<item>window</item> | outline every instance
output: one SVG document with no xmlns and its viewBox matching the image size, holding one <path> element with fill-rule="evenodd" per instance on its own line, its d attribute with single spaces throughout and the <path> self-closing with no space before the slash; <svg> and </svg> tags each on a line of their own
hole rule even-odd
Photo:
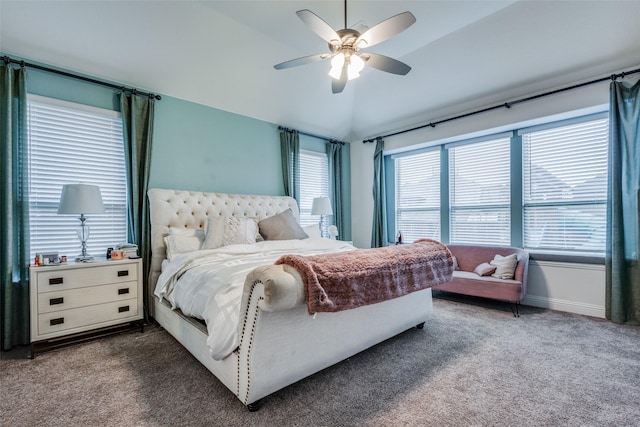
<svg viewBox="0 0 640 427">
<path fill-rule="evenodd" d="M 522 131 L 523 143 L 523 196 L 524 248 L 548 251 L 603 253 L 605 247 L 607 185 L 607 171 L 608 119 L 604 117 L 575 123 Z"/>
<path fill-rule="evenodd" d="M 395 217 L 396 221 L 395 232 L 401 231 L 404 242 L 410 243 L 420 238 L 429 238 L 440 240 L 440 149 L 407 156 L 398 157 L 394 158 L 396 212 Z"/>
<path fill-rule="evenodd" d="M 30 95 L 28 103 L 29 158 L 30 187 L 29 192 L 30 226 L 30 239 L 32 258 L 36 252 L 54 251 L 72 258 L 79 254 L 81 250 L 76 230 L 80 223 L 76 215 L 58 215 L 57 211 L 63 184 L 83 183 L 96 185 L 100 187 L 106 213 L 102 215 L 88 215 L 87 225 L 91 228 L 86 251 L 95 256 L 103 256 L 107 247 L 126 241 L 126 184 L 122 128 L 122 123 L 119 113 L 83 105 Z"/>
<path fill-rule="evenodd" d="M 448 243 L 519 246 L 539 254 L 545 254 L 592 257 L 604 255 L 606 240 L 606 212 L 608 177 L 608 118 L 606 112 L 517 130 L 478 139 L 461 141 L 445 145 L 439 149 L 392 155 L 394 171 L 393 175 L 395 192 L 395 228 L 401 230 L 406 241 L 412 241 L 419 237 L 430 237 Z M 439 170 L 438 153 L 443 154 L 448 170 Z"/>
<path fill-rule="evenodd" d="M 504 137 L 498 139 L 456 146 L 449 149 L 450 220 L 451 231 L 450 242 L 457 243 L 509 245 L 511 241 L 510 218 L 510 138 Z"/>
<path fill-rule="evenodd" d="M 300 213 L 300 224 L 304 226 L 320 223 L 320 218 L 316 215 L 311 215 L 311 211 L 314 197 L 329 196 L 328 162 L 327 155 L 324 153 L 306 150 L 300 150 L 300 199 L 299 203 Z M 326 230 L 323 231 L 326 236 Z"/>
</svg>

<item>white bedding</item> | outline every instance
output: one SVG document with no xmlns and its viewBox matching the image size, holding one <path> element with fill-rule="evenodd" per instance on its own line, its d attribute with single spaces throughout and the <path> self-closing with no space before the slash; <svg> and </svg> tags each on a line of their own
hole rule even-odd
<svg viewBox="0 0 640 427">
<path fill-rule="evenodd" d="M 292 254 L 311 255 L 356 249 L 351 245 L 345 242 L 319 238 L 310 238 L 299 240 L 283 240 L 265 241 L 254 244 L 239 244 L 181 254 L 164 263 L 162 272 L 157 281 L 154 294 L 171 302 L 173 308 L 180 308 L 184 314 L 204 320 L 207 326 L 208 334 L 207 344 L 214 360 L 221 360 L 230 355 L 239 343 L 240 306 L 245 279 L 248 273 L 256 267 L 274 263 L 281 255 Z"/>
</svg>

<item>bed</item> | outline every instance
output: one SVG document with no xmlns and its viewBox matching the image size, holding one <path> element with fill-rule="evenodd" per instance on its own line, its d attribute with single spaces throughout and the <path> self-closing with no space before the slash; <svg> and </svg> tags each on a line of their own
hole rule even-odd
<svg viewBox="0 0 640 427">
<path fill-rule="evenodd" d="M 181 236 L 192 236 L 207 240 L 215 233 L 205 233 L 206 228 L 214 229 L 223 217 L 244 231 L 243 239 L 252 233 L 251 222 L 262 224 L 287 214 L 297 219 L 299 215 L 297 202 L 291 197 L 229 194 L 159 189 L 151 189 L 148 193 L 150 205 L 151 239 L 151 268 L 147 290 L 150 315 L 225 385 L 250 410 L 258 410 L 262 398 L 378 343 L 413 327 L 424 325 L 432 311 L 431 286 L 450 280 L 453 268 L 452 256 L 446 248 L 438 251 L 430 268 L 427 287 L 396 296 L 391 299 L 344 309 L 312 310 L 305 300 L 305 280 L 292 262 L 288 262 L 286 253 L 306 255 L 296 261 L 315 258 L 342 257 L 360 252 L 347 243 L 314 237 L 284 241 L 259 241 L 263 230 L 259 227 L 258 241 L 239 244 L 232 239 L 226 244 L 201 245 L 204 249 L 197 252 L 179 252 L 173 242 L 195 242 Z M 176 287 L 183 278 L 205 266 L 217 271 L 209 256 L 221 258 L 226 264 L 241 265 L 230 277 L 243 277 L 240 284 L 216 297 L 208 297 L 217 308 L 217 312 L 201 307 L 194 310 L 212 314 L 204 321 L 185 314 L 193 314 L 190 308 L 180 309 L 175 307 L 178 292 Z M 233 318 L 235 323 L 223 333 L 223 338 L 212 344 L 212 334 L 224 328 L 212 325 L 214 317 L 217 323 L 223 318 Z M 258 261 L 268 252 L 273 257 L 263 265 Z M 233 299 L 237 303 L 233 308 L 226 302 Z M 206 298 L 197 295 L 195 305 Z M 199 283 L 204 287 L 209 286 L 203 278 Z"/>
</svg>

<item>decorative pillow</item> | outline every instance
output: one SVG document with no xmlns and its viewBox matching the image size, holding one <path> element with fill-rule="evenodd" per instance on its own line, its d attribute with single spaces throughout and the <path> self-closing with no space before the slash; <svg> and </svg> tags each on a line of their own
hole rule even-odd
<svg viewBox="0 0 640 427">
<path fill-rule="evenodd" d="M 318 223 L 311 225 L 302 227 L 303 231 L 311 238 L 318 238 L 322 237 L 321 234 L 320 228 Z"/>
<path fill-rule="evenodd" d="M 251 244 L 256 243 L 257 226 L 254 218 L 249 218 L 227 217 L 218 216 L 208 218 L 205 238 L 202 244 L 202 249 L 214 249 L 223 246 L 235 244 Z"/>
<path fill-rule="evenodd" d="M 491 265 L 496 266 L 496 270 L 491 276 L 502 279 L 513 279 L 514 277 L 516 266 L 518 261 L 517 258 L 517 254 L 512 254 L 507 256 L 503 256 L 496 254 L 494 258 L 490 263 Z"/>
<path fill-rule="evenodd" d="M 454 271 L 458 271 L 459 269 L 459 267 L 457 259 L 455 256 L 452 256 L 453 265 L 453 269 Z"/>
<path fill-rule="evenodd" d="M 265 240 L 279 240 L 302 239 L 309 237 L 298 223 L 290 208 L 281 213 L 264 219 L 258 223 L 259 231 Z"/>
<path fill-rule="evenodd" d="M 164 240 L 166 248 L 166 257 L 170 260 L 175 256 L 182 253 L 192 252 L 199 250 L 202 244 L 202 239 L 200 236 L 193 234 L 192 235 L 186 234 L 170 234 L 164 237 Z"/>
<path fill-rule="evenodd" d="M 169 227 L 168 234 L 173 235 L 196 236 L 202 240 L 204 240 L 205 233 L 205 229 L 193 228 L 192 228 Z"/>
<path fill-rule="evenodd" d="M 478 274 L 480 276 L 487 276 L 491 275 L 496 271 L 497 267 L 486 262 L 479 265 L 474 269 L 474 273 Z"/>
</svg>

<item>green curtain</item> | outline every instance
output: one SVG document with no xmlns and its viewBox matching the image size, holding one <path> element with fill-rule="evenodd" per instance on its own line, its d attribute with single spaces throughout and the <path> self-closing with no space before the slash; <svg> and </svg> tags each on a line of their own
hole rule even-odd
<svg viewBox="0 0 640 427">
<path fill-rule="evenodd" d="M 384 142 L 381 138 L 377 138 L 374 157 L 373 202 L 374 200 L 373 213 L 373 219 L 371 248 L 387 246 L 386 208 L 385 178 L 384 159 Z"/>
<path fill-rule="evenodd" d="M 326 151 L 328 159 L 328 172 L 330 180 L 330 186 L 331 202 L 334 214 L 333 213 L 334 225 L 337 227 L 339 236 L 344 239 L 344 220 L 343 215 L 342 192 L 343 177 L 342 164 L 342 151 L 343 145 L 339 143 L 331 141 L 326 147 Z"/>
<path fill-rule="evenodd" d="M 623 82 L 613 81 L 610 88 L 609 177 L 607 213 L 606 276 L 606 317 L 616 323 L 640 325 L 640 268 L 639 264 L 640 250 L 640 207 L 639 203 L 640 191 L 640 81 L 628 88 Z"/>
<path fill-rule="evenodd" d="M 127 213 L 128 217 L 128 238 L 130 242 L 138 244 L 139 253 L 143 259 L 143 277 L 145 316 L 153 316 L 153 289 L 148 289 L 148 281 L 151 260 L 150 235 L 150 221 L 147 195 L 151 160 L 155 100 L 146 96 L 119 94 L 123 125 L 123 130 L 125 153 L 125 162 L 127 179 L 128 205 Z"/>
<path fill-rule="evenodd" d="M 281 155 L 283 178 L 285 195 L 292 197 L 299 203 L 300 185 L 299 157 L 300 153 L 299 148 L 299 136 L 298 131 L 286 129 L 280 129 Z"/>
<path fill-rule="evenodd" d="M 30 343 L 29 304 L 29 270 L 30 256 L 29 239 L 27 113 L 26 71 L 23 67 L 16 69 L 4 63 L 0 66 L 1 73 L 0 90 L 0 137 L 1 141 L 0 172 L 0 240 L 4 248 L 0 251 L 1 296 L 1 330 L 2 350 L 8 350 L 17 345 L 25 345 Z"/>
</svg>

